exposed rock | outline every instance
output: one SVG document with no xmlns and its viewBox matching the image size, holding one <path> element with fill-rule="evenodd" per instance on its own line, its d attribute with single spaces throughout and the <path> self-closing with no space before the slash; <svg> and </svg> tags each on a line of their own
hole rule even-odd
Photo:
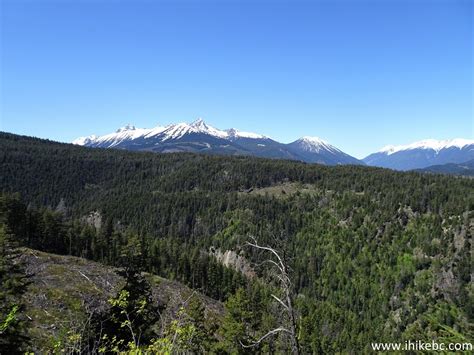
<svg viewBox="0 0 474 355">
<path fill-rule="evenodd" d="M 250 264 L 243 256 L 239 255 L 234 251 L 230 250 L 226 250 L 223 254 L 220 249 L 215 249 L 211 246 L 209 253 L 214 256 L 217 260 L 225 266 L 229 267 L 241 272 L 248 277 L 255 277 L 256 273 L 250 265 Z"/>
</svg>

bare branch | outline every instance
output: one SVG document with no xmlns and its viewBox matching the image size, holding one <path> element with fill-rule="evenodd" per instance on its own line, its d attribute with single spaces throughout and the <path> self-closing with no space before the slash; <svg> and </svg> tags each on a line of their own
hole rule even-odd
<svg viewBox="0 0 474 355">
<path fill-rule="evenodd" d="M 254 247 L 258 249 L 269 251 L 275 255 L 278 260 L 279 264 L 279 266 L 277 265 L 279 268 L 281 272 L 285 272 L 285 267 L 283 262 L 279 255 L 273 248 L 261 246 L 257 244 L 248 242 L 245 243 L 248 245 Z"/>
<path fill-rule="evenodd" d="M 272 330 L 268 332 L 259 339 L 251 344 L 247 345 L 244 345 L 240 340 L 240 345 L 245 348 L 249 348 L 257 346 L 264 340 L 269 337 L 273 335 L 277 334 L 281 332 L 285 332 L 291 334 L 293 334 L 288 329 L 280 327 Z"/>
<path fill-rule="evenodd" d="M 254 265 L 257 267 L 261 266 L 266 263 L 270 263 L 277 267 L 281 273 L 281 271 L 280 266 L 274 261 L 270 259 L 267 259 L 265 260 L 260 263 Z"/>
<path fill-rule="evenodd" d="M 276 300 L 284 307 L 286 311 L 290 311 L 289 306 L 288 308 L 288 304 L 287 306 L 283 301 L 273 294 L 270 295 Z"/>
<path fill-rule="evenodd" d="M 81 272 L 82 271 L 77 270 L 79 274 L 89 281 L 90 282 L 92 282 L 91 279 Z"/>
<path fill-rule="evenodd" d="M 300 354 L 300 350 L 297 332 L 297 323 L 293 306 L 292 297 L 292 283 L 288 273 L 288 269 L 285 264 L 283 259 L 277 251 L 273 248 L 259 245 L 255 237 L 251 236 L 250 238 L 253 242 L 246 242 L 246 245 L 261 250 L 270 252 L 277 260 L 267 259 L 262 263 L 269 263 L 277 267 L 278 271 L 274 276 L 279 282 L 280 290 L 283 292 L 285 301 L 273 294 L 270 295 L 281 305 L 288 316 L 289 324 L 291 331 L 283 327 L 277 328 L 270 331 L 252 345 L 246 346 L 241 343 L 244 348 L 255 346 L 259 344 L 268 337 L 281 332 L 285 332 L 290 335 L 292 342 L 292 352 L 295 354 Z"/>
</svg>

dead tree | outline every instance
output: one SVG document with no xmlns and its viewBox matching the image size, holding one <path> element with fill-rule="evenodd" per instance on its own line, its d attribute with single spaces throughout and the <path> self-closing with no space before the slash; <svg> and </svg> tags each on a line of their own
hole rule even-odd
<svg viewBox="0 0 474 355">
<path fill-rule="evenodd" d="M 276 335 L 280 333 L 287 333 L 291 339 L 292 353 L 299 355 L 300 353 L 300 349 L 297 332 L 296 318 L 292 298 L 293 300 L 293 285 L 289 276 L 288 268 L 285 264 L 284 260 L 274 248 L 259 245 L 257 241 L 254 237 L 251 237 L 252 242 L 246 242 L 246 245 L 256 249 L 265 251 L 270 253 L 269 259 L 264 260 L 263 263 L 269 263 L 276 269 L 275 278 L 283 295 L 279 297 L 272 293 L 271 295 L 283 309 L 283 311 L 288 315 L 289 325 L 279 327 L 269 331 L 258 340 L 251 344 L 245 345 L 241 343 L 242 346 L 246 348 L 258 346 L 268 337 Z"/>
</svg>

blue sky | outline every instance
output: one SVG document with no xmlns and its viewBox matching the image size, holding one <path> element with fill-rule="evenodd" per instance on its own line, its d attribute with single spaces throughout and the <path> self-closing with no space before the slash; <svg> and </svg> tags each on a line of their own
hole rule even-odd
<svg viewBox="0 0 474 355">
<path fill-rule="evenodd" d="M 202 117 L 210 124 L 220 128 L 234 127 L 265 134 L 283 142 L 290 142 L 304 135 L 320 136 L 350 154 L 360 158 L 388 144 L 402 144 L 426 138 L 474 138 L 473 97 L 473 1 L 455 0 L 305 1 L 161 1 L 75 0 L 1 0 L 1 117 L 0 130 L 69 142 L 78 136 L 108 133 L 129 122 L 139 127 L 150 127 Z"/>
</svg>

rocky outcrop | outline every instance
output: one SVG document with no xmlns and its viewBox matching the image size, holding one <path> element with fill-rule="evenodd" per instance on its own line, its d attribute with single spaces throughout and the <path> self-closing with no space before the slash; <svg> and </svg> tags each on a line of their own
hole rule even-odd
<svg viewBox="0 0 474 355">
<path fill-rule="evenodd" d="M 223 252 L 219 249 L 214 249 L 216 248 L 210 247 L 209 253 L 217 259 L 221 263 L 225 266 L 233 269 L 238 271 L 242 273 L 248 277 L 255 277 L 256 275 L 255 271 L 251 266 L 247 259 L 242 255 L 237 254 L 236 252 L 231 250 L 227 250 Z"/>
</svg>

